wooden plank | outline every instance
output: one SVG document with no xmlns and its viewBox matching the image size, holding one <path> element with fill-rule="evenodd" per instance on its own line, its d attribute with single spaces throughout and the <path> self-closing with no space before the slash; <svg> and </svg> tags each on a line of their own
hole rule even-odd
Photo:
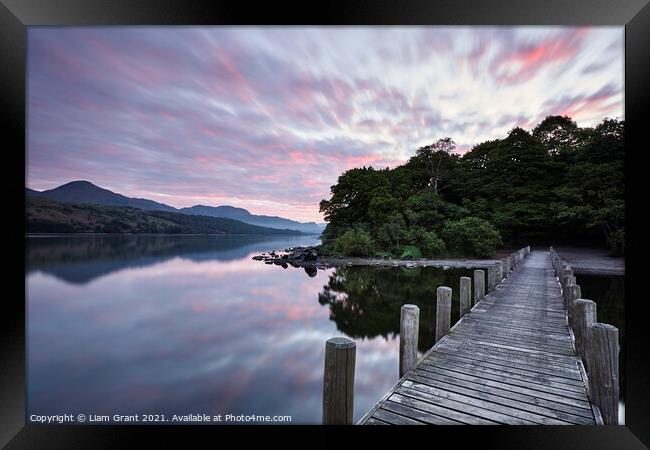
<svg viewBox="0 0 650 450">
<path fill-rule="evenodd" d="M 584 393 L 585 389 L 584 384 L 568 384 L 564 382 L 559 382 L 554 379 L 533 372 L 517 370 L 503 366 L 497 367 L 484 363 L 468 363 L 461 360 L 445 357 L 437 353 L 425 362 L 430 361 L 432 365 L 444 367 L 481 371 L 483 373 L 501 377 L 507 380 L 518 380 L 525 383 L 536 384 L 544 386 L 553 387 L 558 389 Z"/>
<path fill-rule="evenodd" d="M 541 355 L 525 353 L 518 353 L 505 349 L 483 345 L 483 342 L 470 342 L 466 339 L 457 339 L 453 336 L 448 336 L 448 338 L 444 343 L 444 347 L 459 352 L 472 352 L 478 354 L 513 360 L 528 364 L 535 364 L 544 367 L 551 367 L 556 370 L 577 371 L 577 362 L 569 358 L 558 359 Z"/>
<path fill-rule="evenodd" d="M 496 342 L 491 342 L 486 339 L 477 339 L 465 338 L 453 334 L 449 336 L 450 340 L 464 341 L 476 346 L 481 346 L 485 349 L 488 349 L 499 352 L 512 354 L 513 356 L 517 355 L 528 358 L 536 358 L 546 360 L 553 363 L 558 364 L 564 363 L 574 367 L 577 364 L 574 355 L 568 355 L 558 354 L 541 350 L 530 349 Z"/>
<path fill-rule="evenodd" d="M 404 386 L 398 389 L 398 393 L 419 398 L 427 402 L 442 404 L 447 404 L 449 408 L 456 408 L 475 416 L 481 417 L 504 424 L 535 424 L 566 425 L 570 422 L 544 416 L 524 410 L 493 402 L 448 391 L 438 390 L 429 390 L 429 393 L 422 390 L 412 389 Z"/>
<path fill-rule="evenodd" d="M 426 423 L 415 420 L 409 418 L 381 408 L 374 412 L 372 417 L 383 421 L 389 424 L 396 425 L 423 425 Z"/>
<path fill-rule="evenodd" d="M 473 383 L 461 380 L 442 380 L 432 374 L 432 376 L 422 376 L 412 373 L 407 376 L 405 382 L 410 381 L 425 385 L 481 398 L 488 399 L 500 398 L 519 402 L 522 409 L 530 410 L 531 406 L 537 406 L 577 416 L 591 418 L 593 413 L 590 408 L 575 406 L 559 403 L 529 395 L 516 393 L 498 388 L 478 385 Z"/>
<path fill-rule="evenodd" d="M 511 338 L 510 340 L 506 335 L 490 335 L 486 333 L 478 333 L 472 330 L 462 329 L 458 329 L 452 334 L 455 336 L 466 336 L 470 340 L 474 340 L 478 342 L 488 342 L 492 344 L 508 345 L 519 350 L 533 350 L 547 354 L 562 355 L 573 357 L 575 353 L 572 345 L 568 342 L 561 346 L 535 342 L 532 340 L 528 341 Z"/>
<path fill-rule="evenodd" d="M 390 425 L 389 423 L 385 422 L 373 417 L 371 417 L 363 424 L 368 425 Z"/>
<path fill-rule="evenodd" d="M 510 384 L 479 378 L 441 369 L 422 369 L 418 367 L 413 373 L 421 376 L 448 382 L 464 381 L 482 389 L 484 388 L 496 388 L 514 393 L 528 395 L 529 397 L 540 398 L 568 405 L 589 409 L 589 404 L 586 398 L 582 400 L 546 392 L 526 388 Z"/>
<path fill-rule="evenodd" d="M 507 385 L 508 389 L 521 388 L 525 389 L 535 395 L 541 395 L 540 393 L 555 395 L 564 399 L 575 399 L 581 401 L 588 401 L 585 389 L 580 392 L 559 389 L 548 386 L 528 382 L 496 375 L 489 374 L 480 370 L 464 368 L 451 365 L 447 366 L 425 363 L 418 366 L 418 369 L 449 376 L 460 377 L 467 380 L 473 380 L 477 383 L 490 382 L 496 382 L 503 385 Z"/>
<path fill-rule="evenodd" d="M 516 365 L 511 363 L 507 360 L 495 360 L 486 358 L 478 359 L 473 359 L 466 354 L 459 354 L 461 355 L 439 351 L 434 353 L 437 358 L 441 358 L 460 363 L 471 364 L 476 364 L 480 366 L 497 370 L 502 370 L 511 373 L 526 376 L 534 377 L 541 382 L 554 382 L 574 386 L 584 387 L 584 383 L 582 377 L 576 373 L 575 377 L 571 378 L 556 375 L 555 371 L 549 370 L 545 372 L 531 369 L 530 365 L 522 366 Z"/>
<path fill-rule="evenodd" d="M 455 334 L 469 334 L 480 337 L 483 339 L 489 339 L 513 341 L 513 344 L 531 344 L 542 348 L 547 347 L 550 349 L 556 348 L 561 349 L 569 348 L 574 349 L 568 336 L 563 336 L 562 339 L 553 339 L 543 336 L 520 335 L 515 332 L 510 332 L 506 329 L 500 329 L 493 327 L 483 327 L 479 325 L 471 323 L 455 330 Z"/>
<path fill-rule="evenodd" d="M 405 396 L 399 388 L 389 399 L 385 404 L 389 404 L 392 402 L 400 404 L 402 407 L 414 410 L 409 417 L 430 423 L 439 424 L 496 424 L 497 422 L 482 419 L 471 415 L 464 412 L 446 408 L 444 405 L 423 401 L 423 397 L 412 398 L 411 396 Z M 414 414 L 423 414 L 421 417 Z"/>
<path fill-rule="evenodd" d="M 494 404 L 499 405 L 510 406 L 516 409 L 533 413 L 544 417 L 553 418 L 571 423 L 580 424 L 593 424 L 593 420 L 589 415 L 588 411 L 584 410 L 582 414 L 574 414 L 557 410 L 536 404 L 527 403 L 507 397 L 503 397 L 484 392 L 458 386 L 440 383 L 430 380 L 422 380 L 425 382 L 417 382 L 410 380 L 405 380 L 402 387 L 430 393 L 436 395 L 461 394 L 467 397 L 488 401 Z"/>
</svg>

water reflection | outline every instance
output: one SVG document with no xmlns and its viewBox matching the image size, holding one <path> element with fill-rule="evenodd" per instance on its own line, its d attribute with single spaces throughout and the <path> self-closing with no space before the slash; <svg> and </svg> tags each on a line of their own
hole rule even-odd
<svg viewBox="0 0 650 450">
<path fill-rule="evenodd" d="M 201 237 L 192 236 L 110 237 L 69 237 L 31 238 L 27 239 L 27 408 L 29 414 L 134 414 L 138 413 L 179 414 L 225 414 L 292 415 L 294 423 L 320 423 L 321 413 L 324 342 L 331 337 L 347 333 L 330 318 L 330 307 L 317 301 L 333 270 L 284 269 L 249 259 L 255 253 L 315 242 L 315 238 Z M 383 337 L 378 330 L 356 340 L 358 345 L 355 391 L 355 419 L 360 418 L 397 379 L 398 343 L 394 336 Z"/>
<path fill-rule="evenodd" d="M 353 267 L 325 270 L 286 268 L 250 260 L 252 254 L 294 246 L 318 243 L 315 237 L 114 236 L 29 238 L 27 242 L 27 408 L 29 414 L 133 414 L 138 413 L 291 415 L 294 423 L 321 423 L 324 341 L 334 336 L 347 336 L 357 343 L 355 386 L 355 420 L 360 419 L 397 380 L 400 305 L 413 302 L 421 308 L 419 346 L 421 352 L 432 346 L 435 329 L 435 289 L 442 284 L 453 288 L 452 321 L 457 321 L 459 277 L 472 275 L 468 269 Z M 615 324 L 624 334 L 619 286 L 609 288 L 579 276 L 582 292 L 597 301 L 599 320 Z"/>
<path fill-rule="evenodd" d="M 436 292 L 437 286 L 448 286 L 452 288 L 452 324 L 459 319 L 459 282 L 461 276 L 471 276 L 472 271 L 465 269 L 455 269 L 443 270 L 430 267 L 400 268 L 372 267 L 355 266 L 335 269 L 329 277 L 328 283 L 318 295 L 319 303 L 330 306 L 330 319 L 336 323 L 338 330 L 353 338 L 374 338 L 378 336 L 394 338 L 399 335 L 401 305 L 407 303 L 416 304 L 420 309 L 420 321 L 418 347 L 421 352 L 428 350 L 433 344 L 435 332 Z"/>
<path fill-rule="evenodd" d="M 158 235 L 144 236 L 130 236 L 110 235 L 106 236 L 70 236 L 28 237 L 27 248 L 28 271 L 40 270 L 70 283 L 84 284 L 104 275 L 127 268 L 147 267 L 179 256 L 196 262 L 209 260 L 230 261 L 244 258 L 253 253 L 299 245 L 315 245 L 321 242 L 316 236 L 272 236 L 250 235 L 208 236 L 191 235 L 187 236 L 162 236 Z"/>
</svg>

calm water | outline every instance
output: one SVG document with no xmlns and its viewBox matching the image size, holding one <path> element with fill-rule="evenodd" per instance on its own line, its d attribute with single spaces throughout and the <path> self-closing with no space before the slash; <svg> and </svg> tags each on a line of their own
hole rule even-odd
<svg viewBox="0 0 650 450">
<path fill-rule="evenodd" d="M 28 414 L 196 414 L 292 415 L 294 423 L 321 423 L 324 341 L 335 336 L 346 336 L 356 340 L 355 421 L 373 406 L 398 377 L 399 310 L 403 303 L 415 303 L 421 307 L 420 351 L 432 346 L 435 326 L 435 289 L 442 284 L 453 288 L 452 319 L 458 319 L 458 278 L 472 274 L 466 269 L 443 270 L 430 268 L 350 268 L 319 270 L 315 274 L 291 267 L 285 269 L 249 259 L 255 254 L 268 250 L 319 243 L 317 238 L 157 236 L 28 237 L 27 302 Z"/>
<path fill-rule="evenodd" d="M 180 414 L 291 415 L 294 423 L 320 423 L 325 340 L 335 336 L 346 336 L 356 341 L 355 420 L 360 418 L 398 379 L 399 309 L 404 302 L 420 306 L 420 352 L 432 346 L 435 330 L 435 289 L 442 284 L 453 288 L 452 319 L 457 320 L 459 276 L 471 276 L 471 270 L 462 269 L 349 267 L 307 273 L 304 269 L 282 268 L 249 259 L 254 255 L 268 250 L 319 243 L 316 237 L 98 236 L 28 237 L 27 302 L 28 414 Z M 621 399 L 625 396 L 624 321 L 624 277 L 577 275 L 584 296 L 597 302 L 598 320 L 618 327 L 621 346 Z M 625 412 L 621 401 L 621 419 Z"/>
</svg>

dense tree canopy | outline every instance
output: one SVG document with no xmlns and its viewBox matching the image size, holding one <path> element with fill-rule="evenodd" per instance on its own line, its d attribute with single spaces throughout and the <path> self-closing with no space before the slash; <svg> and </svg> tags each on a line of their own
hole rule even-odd
<svg viewBox="0 0 650 450">
<path fill-rule="evenodd" d="M 419 148 L 406 163 L 393 169 L 356 168 L 343 173 L 331 190 L 331 199 L 321 201 L 320 208 L 328 224 L 323 235 L 327 246 L 350 229 L 365 231 L 371 239 L 374 253 L 397 256 L 414 253 L 429 257 L 451 252 L 459 245 L 448 229 L 473 237 L 462 244 L 462 253 L 486 257 L 501 244 L 584 242 L 609 245 L 616 253 L 624 251 L 624 122 L 607 118 L 594 128 L 581 128 L 567 116 L 549 116 L 530 132 L 518 127 L 511 130 L 504 138 L 480 143 L 461 156 L 453 152 L 456 144 L 449 138 L 439 139 L 431 145 Z M 482 231 L 478 235 L 473 231 L 479 224 Z"/>
</svg>

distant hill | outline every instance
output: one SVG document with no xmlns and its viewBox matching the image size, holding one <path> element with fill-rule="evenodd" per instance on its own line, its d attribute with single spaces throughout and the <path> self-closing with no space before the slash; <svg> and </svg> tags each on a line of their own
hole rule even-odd
<svg viewBox="0 0 650 450">
<path fill-rule="evenodd" d="M 180 209 L 179 211 L 186 214 L 195 214 L 216 217 L 229 218 L 260 226 L 283 229 L 284 228 L 298 230 L 305 233 L 321 234 L 325 226 L 320 226 L 314 222 L 303 223 L 275 216 L 254 215 L 245 209 L 228 206 L 222 206 L 214 207 L 202 205 L 196 205 L 194 206 Z"/>
<path fill-rule="evenodd" d="M 132 207 L 97 205 L 54 201 L 44 198 L 28 197 L 26 212 L 27 233 L 135 233 L 206 234 L 289 235 L 301 234 L 295 230 L 282 230 L 257 226 L 232 219 L 183 214 L 176 212 L 137 209 Z"/>
<path fill-rule="evenodd" d="M 253 215 L 245 209 L 228 206 L 219 206 L 215 207 L 200 205 L 180 209 L 161 203 L 146 199 L 128 197 L 97 186 L 87 181 L 74 181 L 53 189 L 42 191 L 25 188 L 25 193 L 28 198 L 43 198 L 59 202 L 130 207 L 150 211 L 161 211 L 174 212 L 191 215 L 199 215 L 217 218 L 225 218 L 237 220 L 248 224 L 283 230 L 288 229 L 311 234 L 320 234 L 326 225 L 313 222 L 304 223 L 276 216 Z"/>
<path fill-rule="evenodd" d="M 26 194 L 29 196 L 44 198 L 60 202 L 85 203 L 101 205 L 124 206 L 146 210 L 176 211 L 176 208 L 150 200 L 138 198 L 131 198 L 97 186 L 87 181 L 74 181 L 52 189 L 39 192 L 26 187 Z"/>
</svg>

